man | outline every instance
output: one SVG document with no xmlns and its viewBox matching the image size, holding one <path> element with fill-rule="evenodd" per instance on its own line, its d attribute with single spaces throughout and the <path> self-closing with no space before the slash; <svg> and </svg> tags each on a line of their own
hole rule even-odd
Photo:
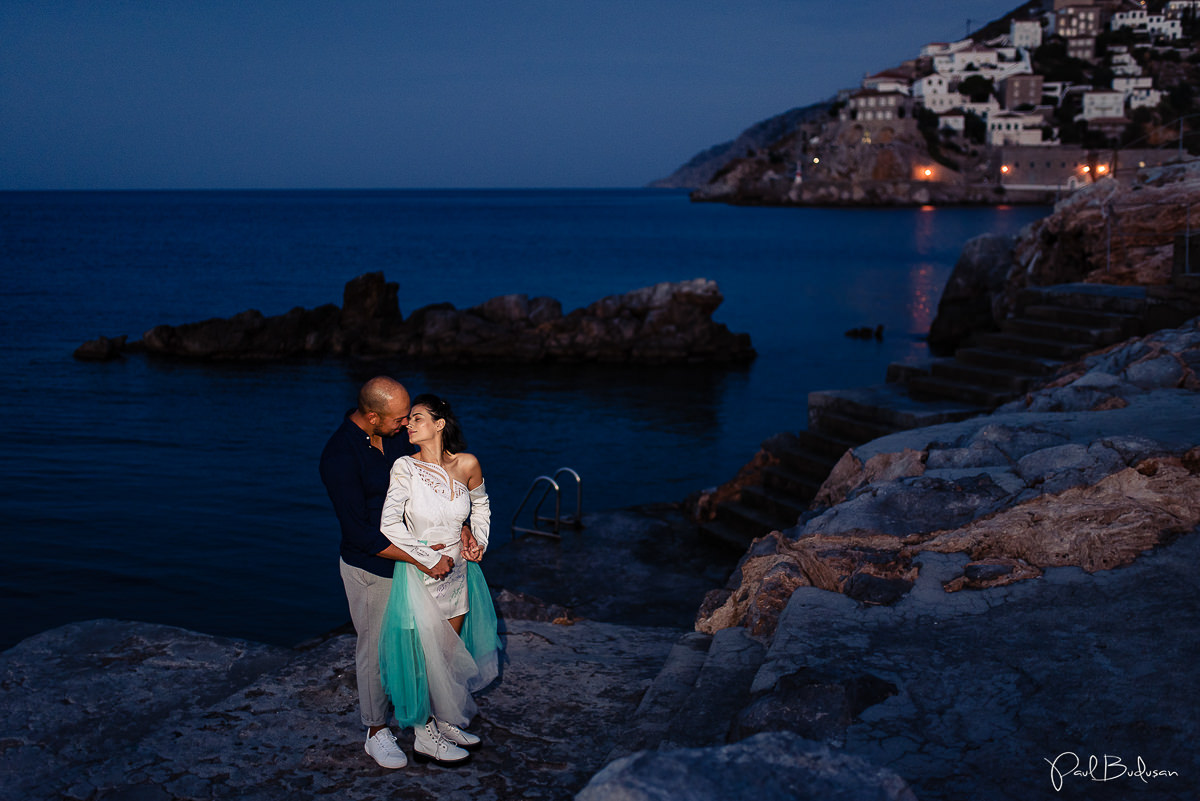
<svg viewBox="0 0 1200 801">
<path fill-rule="evenodd" d="M 387 724 L 392 713 L 381 681 L 378 648 L 380 630 L 391 588 L 395 561 L 417 562 L 380 532 L 380 520 L 393 462 L 413 451 L 406 438 L 394 436 L 408 424 L 410 396 L 401 383 L 382 375 L 365 383 L 359 393 L 357 407 L 347 413 L 343 422 L 325 446 L 320 459 L 320 472 L 341 527 L 340 569 L 357 638 L 356 669 L 362 722 L 368 729 L 365 751 L 385 768 L 403 768 L 408 761 Z M 417 567 L 438 579 L 445 576 L 453 568 L 453 561 L 445 556 L 432 568 Z"/>
</svg>

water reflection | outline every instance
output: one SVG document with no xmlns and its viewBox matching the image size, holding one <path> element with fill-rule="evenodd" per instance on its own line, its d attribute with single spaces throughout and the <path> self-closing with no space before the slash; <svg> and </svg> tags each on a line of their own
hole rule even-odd
<svg viewBox="0 0 1200 801">
<path fill-rule="evenodd" d="M 928 333 L 935 314 L 936 302 L 940 298 L 941 286 L 936 266 L 928 262 L 920 262 L 912 265 L 909 275 L 910 296 L 907 303 L 910 320 L 910 332 L 921 335 Z"/>
</svg>

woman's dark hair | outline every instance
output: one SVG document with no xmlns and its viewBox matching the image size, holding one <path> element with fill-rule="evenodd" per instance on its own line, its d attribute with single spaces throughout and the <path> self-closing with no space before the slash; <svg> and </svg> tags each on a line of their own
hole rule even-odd
<svg viewBox="0 0 1200 801">
<path fill-rule="evenodd" d="M 412 400 L 411 407 L 422 406 L 428 408 L 434 419 L 446 421 L 442 431 L 443 439 L 443 447 L 448 453 L 456 454 L 465 452 L 467 445 L 460 426 L 449 403 L 434 394 L 426 393 L 418 396 Z"/>
</svg>

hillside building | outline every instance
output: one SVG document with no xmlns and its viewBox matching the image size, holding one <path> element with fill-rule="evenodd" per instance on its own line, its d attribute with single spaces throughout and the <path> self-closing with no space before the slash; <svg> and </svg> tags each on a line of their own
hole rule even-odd
<svg viewBox="0 0 1200 801">
<path fill-rule="evenodd" d="M 1022 113 L 1007 111 L 1001 111 L 987 116 L 987 144 L 994 146 L 1014 145 L 1031 146 L 1042 146 L 1054 143 L 1043 139 L 1042 129 L 1044 122 L 1042 115 L 1038 113 Z"/>
<path fill-rule="evenodd" d="M 1067 40 L 1074 38 L 1090 37 L 1094 39 L 1101 32 L 1101 9 L 1089 3 L 1085 4 L 1076 0 L 1070 4 L 1056 9 L 1053 18 L 1053 32 Z"/>
<path fill-rule="evenodd" d="M 1124 117 L 1125 96 L 1121 91 L 1105 90 L 1092 90 L 1083 92 L 1082 101 L 1082 112 L 1078 118 L 1089 121 Z"/>
<path fill-rule="evenodd" d="M 1042 75 L 1030 73 L 1010 76 L 1003 81 L 1000 87 L 1003 107 L 1010 110 L 1016 109 L 1022 106 L 1035 106 L 1041 104 L 1043 93 L 1044 79 Z"/>
<path fill-rule="evenodd" d="M 1040 20 L 1028 19 L 1015 19 L 1011 21 L 1009 38 L 1012 46 L 1029 51 L 1034 50 L 1042 44 L 1043 38 L 1042 24 Z"/>
<path fill-rule="evenodd" d="M 951 82 L 947 76 L 937 73 L 933 73 L 916 80 L 912 86 L 912 95 L 921 105 L 937 114 L 941 114 L 961 106 L 967 100 L 959 93 L 951 89 Z"/>
<path fill-rule="evenodd" d="M 1102 150 L 1087 150 L 1077 147 L 1063 146 L 1052 148 L 1028 146 L 1006 146 L 999 149 L 1000 185 L 1013 189 L 1060 190 L 1069 191 L 1114 175 L 1130 179 L 1139 169 L 1160 166 L 1175 158 L 1173 151 L 1156 149 Z"/>
<path fill-rule="evenodd" d="M 1130 77 L 1114 77 L 1112 81 L 1112 90 L 1122 93 L 1125 105 L 1131 109 L 1143 107 L 1156 107 L 1161 101 L 1163 93 L 1153 88 L 1153 78 L 1149 76 Z"/>
</svg>

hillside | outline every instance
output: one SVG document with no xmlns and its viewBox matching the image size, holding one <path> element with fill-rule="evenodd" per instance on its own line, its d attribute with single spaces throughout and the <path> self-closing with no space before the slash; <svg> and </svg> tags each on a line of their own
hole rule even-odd
<svg viewBox="0 0 1200 801">
<path fill-rule="evenodd" d="M 869 205 L 1046 203 L 1109 176 L 1134 181 L 1138 173 L 1200 152 L 1200 14 L 1177 4 L 1151 2 L 1134 8 L 1120 0 L 1052 6 L 1034 0 L 1022 4 L 959 41 L 925 43 L 910 59 L 864 78 L 859 86 L 841 88 L 830 101 L 789 111 L 750 127 L 737 138 L 700 153 L 674 173 L 650 186 L 693 188 L 692 200 L 752 205 Z"/>
<path fill-rule="evenodd" d="M 752 125 L 732 140 L 717 145 L 700 152 L 670 175 L 652 182 L 648 186 L 654 188 L 682 188 L 691 189 L 707 184 L 731 159 L 755 153 L 796 130 L 802 123 L 813 120 L 828 112 L 833 101 L 826 101 L 803 107 L 797 107 Z"/>
</svg>

